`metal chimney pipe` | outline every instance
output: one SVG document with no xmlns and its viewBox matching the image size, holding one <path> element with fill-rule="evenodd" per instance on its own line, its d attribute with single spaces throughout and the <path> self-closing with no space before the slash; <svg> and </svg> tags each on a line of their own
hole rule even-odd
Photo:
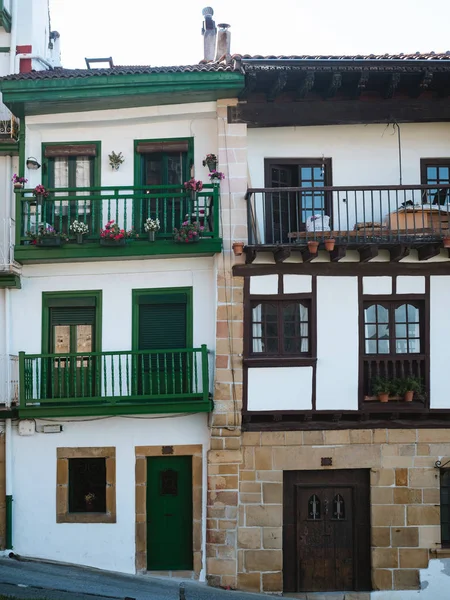
<svg viewBox="0 0 450 600">
<path fill-rule="evenodd" d="M 229 30 L 230 25 L 223 23 L 218 25 L 219 29 L 217 37 L 217 43 L 215 59 L 216 62 L 225 56 L 228 64 L 231 55 L 230 51 L 231 43 L 231 33 Z"/>
<path fill-rule="evenodd" d="M 214 14 L 213 8 L 209 7 L 205 7 L 202 11 L 204 18 L 202 29 L 202 33 L 204 40 L 204 60 L 209 62 L 214 60 L 216 45 L 217 29 L 215 25 L 215 21 L 211 18 Z"/>
</svg>

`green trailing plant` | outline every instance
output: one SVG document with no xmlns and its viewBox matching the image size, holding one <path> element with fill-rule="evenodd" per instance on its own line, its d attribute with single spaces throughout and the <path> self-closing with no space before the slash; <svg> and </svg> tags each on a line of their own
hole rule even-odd
<svg viewBox="0 0 450 600">
<path fill-rule="evenodd" d="M 410 377 L 400 378 L 395 380 L 395 392 L 400 395 L 404 395 L 408 392 L 422 393 L 422 382 L 420 378 L 412 376 L 408 376 Z"/>
<path fill-rule="evenodd" d="M 108 155 L 110 166 L 111 166 L 113 170 L 118 170 L 121 164 L 123 164 L 125 159 L 124 158 L 122 152 L 120 152 L 117 154 L 113 151 Z"/>
</svg>

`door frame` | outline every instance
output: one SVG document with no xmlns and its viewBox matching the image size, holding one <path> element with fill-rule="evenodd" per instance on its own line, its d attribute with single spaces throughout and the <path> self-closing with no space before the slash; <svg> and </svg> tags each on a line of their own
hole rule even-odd
<svg viewBox="0 0 450 600">
<path fill-rule="evenodd" d="M 203 501 L 203 445 L 148 446 L 135 446 L 135 531 L 135 563 L 136 573 L 147 573 L 147 509 L 146 505 L 147 491 L 147 457 L 177 456 L 192 456 L 192 476 L 193 552 L 193 570 L 195 578 L 199 578 L 203 565 L 204 559 L 202 550 L 203 546 L 203 521 L 206 515 L 206 511 Z M 177 571 L 162 572 L 167 575 L 177 576 Z"/>
<path fill-rule="evenodd" d="M 333 469 L 331 470 L 300 470 L 284 471 L 283 476 L 283 591 L 290 592 L 296 592 L 298 587 L 298 571 L 293 567 L 298 563 L 297 556 L 297 540 L 296 533 L 291 540 L 288 534 L 290 525 L 294 524 L 297 531 L 296 507 L 297 503 L 297 488 L 324 487 L 352 487 L 353 503 L 353 551 L 354 555 L 353 590 L 345 591 L 371 591 L 371 538 L 370 505 L 370 469 Z"/>
<path fill-rule="evenodd" d="M 186 167 L 188 177 L 191 172 L 194 162 L 194 137 L 175 137 L 173 138 L 161 138 L 139 139 L 134 140 L 134 187 L 136 188 L 143 187 L 142 180 L 142 154 L 137 152 L 137 147 L 140 143 L 151 142 L 159 143 L 170 142 L 188 142 L 187 162 Z"/>
<path fill-rule="evenodd" d="M 132 350 L 139 350 L 139 297 L 143 295 L 156 295 L 178 294 L 182 293 L 186 294 L 187 299 L 186 304 L 186 348 L 193 348 L 193 287 L 176 287 L 174 288 L 162 288 L 140 289 L 132 289 Z"/>
</svg>

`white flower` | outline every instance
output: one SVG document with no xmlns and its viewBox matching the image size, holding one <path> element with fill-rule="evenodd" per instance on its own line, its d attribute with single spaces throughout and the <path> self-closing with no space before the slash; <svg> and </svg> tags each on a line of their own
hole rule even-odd
<svg viewBox="0 0 450 600">
<path fill-rule="evenodd" d="M 70 229 L 71 231 L 76 234 L 84 234 L 82 235 L 89 233 L 89 229 L 87 224 L 83 222 L 76 220 L 71 224 Z"/>
<path fill-rule="evenodd" d="M 160 222 L 158 218 L 152 219 L 154 218 L 147 218 L 145 222 L 144 223 L 144 228 L 145 232 L 155 232 L 159 230 L 160 228 Z"/>
</svg>

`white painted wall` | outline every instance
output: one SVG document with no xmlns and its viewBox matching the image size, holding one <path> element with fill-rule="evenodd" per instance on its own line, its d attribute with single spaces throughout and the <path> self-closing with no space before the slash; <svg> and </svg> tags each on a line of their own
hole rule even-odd
<svg viewBox="0 0 450 600">
<path fill-rule="evenodd" d="M 359 364 L 358 355 L 359 344 L 358 317 L 358 289 L 356 277 L 317 277 L 317 374 L 316 403 L 317 410 L 356 410 L 358 406 L 358 368 Z"/>
<path fill-rule="evenodd" d="M 450 276 L 431 276 L 430 281 L 430 400 L 430 404 L 431 408 L 446 408 L 450 407 L 450 398 L 447 369 L 448 344 L 450 337 L 450 313 L 449 308 L 450 286 Z"/>
<path fill-rule="evenodd" d="M 109 261 L 105 262 L 29 265 L 23 266 L 22 277 L 22 290 L 11 290 L 12 316 L 13 324 L 11 350 L 14 354 L 23 351 L 30 353 L 41 353 L 42 292 L 55 291 L 102 290 L 103 340 L 102 338 L 102 351 L 131 350 L 132 332 L 132 289 L 146 289 L 188 287 L 193 287 L 193 315 L 194 327 L 193 340 L 195 348 L 205 343 L 212 352 L 215 347 L 215 306 L 213 301 L 215 290 L 214 270 L 212 258 L 176 259 L 129 261 Z"/>
<path fill-rule="evenodd" d="M 267 368 L 248 368 L 248 411 L 254 411 L 312 410 L 312 385 L 313 371 L 312 367 L 271 367 Z"/>
<path fill-rule="evenodd" d="M 12 443 L 13 447 L 14 491 L 13 522 L 13 535 L 14 551 L 20 555 L 84 565 L 124 573 L 135 573 L 135 446 L 156 446 L 180 444 L 201 444 L 203 448 L 203 489 L 206 490 L 206 457 L 209 441 L 206 414 L 186 416 L 166 417 L 162 416 L 99 418 L 66 421 L 54 419 L 55 423 L 63 424 L 63 432 L 58 434 L 36 433 L 29 437 L 19 436 L 15 427 Z M 92 524 L 56 523 L 56 460 L 58 447 L 97 447 L 111 446 L 116 448 L 116 488 L 117 524 Z M 37 420 L 36 424 L 37 430 L 41 430 L 45 422 Z M 204 492 L 203 507 L 203 517 L 205 517 L 206 496 Z"/>
</svg>

